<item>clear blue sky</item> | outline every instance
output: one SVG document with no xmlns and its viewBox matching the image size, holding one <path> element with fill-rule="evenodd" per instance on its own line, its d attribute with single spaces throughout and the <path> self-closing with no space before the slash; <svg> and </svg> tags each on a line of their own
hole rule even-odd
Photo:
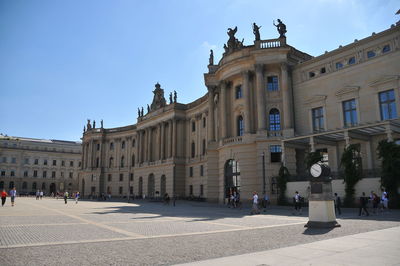
<svg viewBox="0 0 400 266">
<path fill-rule="evenodd" d="M 167 95 L 175 89 L 178 93 L 178 102 L 185 103 L 192 102 L 206 93 L 203 76 L 207 69 L 210 48 L 214 49 L 216 63 L 221 57 L 224 43 L 229 39 L 226 33 L 228 27 L 238 26 L 237 39 L 244 39 L 246 45 L 252 44 L 254 37 L 251 26 L 254 21 L 261 26 L 261 39 L 277 38 L 278 34 L 272 22 L 279 17 L 287 26 L 287 43 L 314 56 L 334 49 L 388 28 L 400 18 L 394 14 L 400 7 L 400 0 L 311 0 L 307 1 L 197 0 L 63 0 L 0 0 L 0 133 L 15 136 L 51 139 L 79 140 L 87 118 L 96 119 L 97 126 L 102 118 L 106 128 L 135 124 L 137 120 L 137 108 L 152 102 L 154 83 L 159 82 Z"/>
</svg>

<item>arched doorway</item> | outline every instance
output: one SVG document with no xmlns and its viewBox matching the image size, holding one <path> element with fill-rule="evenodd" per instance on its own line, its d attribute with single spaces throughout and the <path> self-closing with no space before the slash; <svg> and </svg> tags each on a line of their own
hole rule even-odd
<svg viewBox="0 0 400 266">
<path fill-rule="evenodd" d="M 50 186 L 50 194 L 53 193 L 54 193 L 55 196 L 56 192 L 56 187 L 55 183 L 51 183 Z"/>
<path fill-rule="evenodd" d="M 166 176 L 164 175 L 161 176 L 160 189 L 161 197 L 165 197 L 164 196 L 166 192 Z"/>
<path fill-rule="evenodd" d="M 139 179 L 139 183 L 138 192 L 140 197 L 144 196 L 143 195 L 143 177 L 140 177 Z"/>
<path fill-rule="evenodd" d="M 85 181 L 86 180 L 82 179 L 82 183 L 81 192 L 82 197 L 85 196 Z"/>
<path fill-rule="evenodd" d="M 152 198 L 154 197 L 155 189 L 155 183 L 154 174 L 150 174 L 148 178 L 148 197 Z"/>
<path fill-rule="evenodd" d="M 234 191 L 240 192 L 241 180 L 240 174 L 240 170 L 238 162 L 232 159 L 229 159 L 225 164 L 225 171 L 224 169 L 225 177 L 225 187 L 224 185 L 225 191 L 225 198 L 229 198 L 230 194 Z"/>
</svg>

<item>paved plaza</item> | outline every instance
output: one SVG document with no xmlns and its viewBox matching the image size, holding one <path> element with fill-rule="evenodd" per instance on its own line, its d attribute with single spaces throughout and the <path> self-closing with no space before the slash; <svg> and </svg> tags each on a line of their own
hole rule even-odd
<svg viewBox="0 0 400 266">
<path fill-rule="evenodd" d="M 400 250 L 400 212 L 396 211 L 360 218 L 355 209 L 347 209 L 337 221 L 343 226 L 331 230 L 321 229 L 305 229 L 304 224 L 308 221 L 306 209 L 301 216 L 292 215 L 290 208 L 273 207 L 261 215 L 250 216 L 249 209 L 232 209 L 214 204 L 178 201 L 176 206 L 166 206 L 161 203 L 137 201 L 133 203 L 120 202 L 80 201 L 77 205 L 71 200 L 66 204 L 60 199 L 17 198 L 15 207 L 11 207 L 8 198 L 6 205 L 0 209 L 0 251 L 1 265 L 167 265 L 183 263 L 205 265 L 283 265 L 287 264 L 314 265 L 354 265 L 358 261 L 360 265 L 399 265 L 400 261 L 397 255 Z M 346 259 L 349 255 L 354 261 Z"/>
</svg>

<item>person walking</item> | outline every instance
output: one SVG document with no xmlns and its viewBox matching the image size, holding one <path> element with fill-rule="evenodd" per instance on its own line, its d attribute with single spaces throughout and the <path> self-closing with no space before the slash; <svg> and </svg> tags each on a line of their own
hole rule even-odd
<svg viewBox="0 0 400 266">
<path fill-rule="evenodd" d="M 80 195 L 79 191 L 75 193 L 75 202 L 77 205 Z"/>
<path fill-rule="evenodd" d="M 41 201 L 44 194 L 42 190 L 40 192 L 40 199 Z"/>
<path fill-rule="evenodd" d="M 263 203 L 263 211 L 266 212 L 267 207 L 269 204 L 269 197 L 267 193 L 264 194 Z"/>
<path fill-rule="evenodd" d="M 252 203 L 253 201 L 251 213 L 252 215 L 255 214 L 259 214 L 260 212 L 258 208 L 258 195 L 256 191 L 253 192 Z"/>
<path fill-rule="evenodd" d="M 67 200 L 69 195 L 67 190 L 66 192 L 65 190 L 64 194 L 64 198 L 65 204 L 67 204 Z"/>
<path fill-rule="evenodd" d="M 341 199 L 338 195 L 337 193 L 334 193 L 334 201 L 335 213 L 336 211 L 338 215 L 341 215 Z"/>
<path fill-rule="evenodd" d="M 8 194 L 7 193 L 4 188 L 2 192 L 1 191 L 1 195 L 2 207 L 3 207 L 6 201 L 6 198 Z"/>
<path fill-rule="evenodd" d="M 293 198 L 294 205 L 295 211 L 295 213 L 292 213 L 295 214 L 296 212 L 296 214 L 300 214 L 300 215 L 302 214 L 302 210 L 301 201 L 302 199 L 298 191 L 295 191 L 295 194 Z"/>
<path fill-rule="evenodd" d="M 9 193 L 9 194 L 11 198 L 11 203 L 12 207 L 14 206 L 15 202 L 15 198 L 17 194 L 16 188 L 14 187 Z"/>
<path fill-rule="evenodd" d="M 36 200 L 39 200 L 40 195 L 40 191 L 38 189 L 36 192 Z"/>
<path fill-rule="evenodd" d="M 386 190 L 382 190 L 381 200 L 382 206 L 382 213 L 384 210 L 388 210 L 388 192 L 387 194 Z"/>
<path fill-rule="evenodd" d="M 365 212 L 366 216 L 369 216 L 369 211 L 368 213 L 367 206 L 368 200 L 365 196 L 365 192 L 362 192 L 362 197 L 361 195 L 360 199 L 359 216 L 361 216 L 363 210 Z"/>
</svg>

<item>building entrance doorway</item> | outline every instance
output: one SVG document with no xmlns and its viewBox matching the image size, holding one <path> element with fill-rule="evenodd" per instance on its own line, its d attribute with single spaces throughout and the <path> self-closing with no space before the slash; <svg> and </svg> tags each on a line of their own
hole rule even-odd
<svg viewBox="0 0 400 266">
<path fill-rule="evenodd" d="M 49 188 L 50 190 L 50 195 L 52 192 L 54 196 L 56 193 L 56 187 L 55 183 L 51 183 Z"/>
<path fill-rule="evenodd" d="M 152 198 L 154 197 L 155 189 L 155 185 L 154 174 L 150 174 L 148 178 L 148 197 Z"/>
<path fill-rule="evenodd" d="M 235 192 L 240 192 L 241 181 L 239 164 L 236 160 L 230 159 L 225 164 L 224 173 L 225 179 L 224 186 L 225 198 L 229 199 L 231 194 Z"/>
</svg>

